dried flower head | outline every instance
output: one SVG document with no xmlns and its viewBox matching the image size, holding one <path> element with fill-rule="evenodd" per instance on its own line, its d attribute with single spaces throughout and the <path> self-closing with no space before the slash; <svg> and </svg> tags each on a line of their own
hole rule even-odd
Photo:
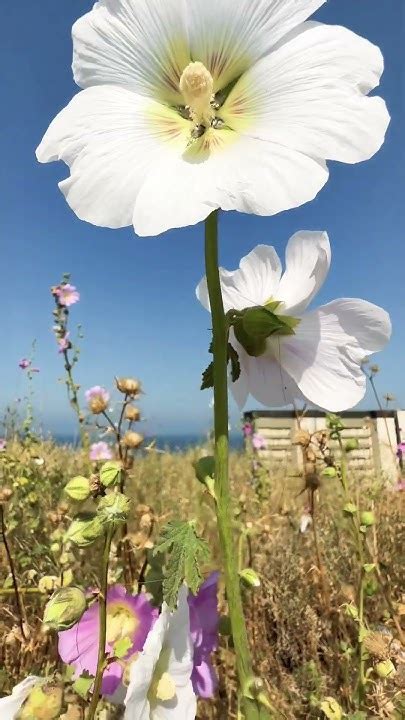
<svg viewBox="0 0 405 720">
<path fill-rule="evenodd" d="M 132 422 L 137 422 L 141 419 L 141 414 L 139 408 L 136 407 L 131 405 L 127 405 L 125 412 L 125 415 L 126 419 Z"/>
<path fill-rule="evenodd" d="M 390 658 L 390 638 L 383 634 L 379 632 L 370 632 L 364 640 L 364 647 L 369 654 L 373 657 L 379 660 L 384 660 Z"/>
<path fill-rule="evenodd" d="M 125 435 L 122 441 L 125 446 L 129 448 L 137 448 L 141 446 L 144 440 L 143 435 L 132 431 L 128 431 Z"/>
<path fill-rule="evenodd" d="M 109 393 L 101 386 L 95 386 L 86 391 L 85 395 L 88 406 L 90 410 L 93 414 L 99 414 L 106 410 L 110 397 Z"/>
<path fill-rule="evenodd" d="M 307 447 L 309 446 L 311 441 L 311 437 L 310 433 L 306 430 L 300 430 L 298 431 L 297 431 L 294 437 L 294 444 L 296 445 L 300 445 L 303 447 Z"/>
<path fill-rule="evenodd" d="M 134 396 L 138 395 L 141 391 L 141 384 L 139 380 L 132 378 L 116 378 L 116 385 L 118 390 L 122 393 L 127 395 Z"/>
</svg>

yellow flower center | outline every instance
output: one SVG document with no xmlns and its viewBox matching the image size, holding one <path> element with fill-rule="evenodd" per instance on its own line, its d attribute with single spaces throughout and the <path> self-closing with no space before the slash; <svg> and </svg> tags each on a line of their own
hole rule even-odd
<svg viewBox="0 0 405 720">
<path fill-rule="evenodd" d="M 155 668 L 151 684 L 148 693 L 148 700 L 153 710 L 159 703 L 171 701 L 176 697 L 176 688 L 175 683 L 172 677 L 168 672 L 170 653 L 170 649 L 163 648 Z"/>
<path fill-rule="evenodd" d="M 108 604 L 107 617 L 107 642 L 112 645 L 118 641 L 125 638 L 132 638 L 139 624 L 139 620 L 133 612 L 131 612 L 125 604 L 118 602 Z"/>
<path fill-rule="evenodd" d="M 181 75 L 179 87 L 190 113 L 190 116 L 197 126 L 209 127 L 215 116 L 211 103 L 213 99 L 214 81 L 212 75 L 202 62 L 193 62 L 188 64 Z"/>
</svg>

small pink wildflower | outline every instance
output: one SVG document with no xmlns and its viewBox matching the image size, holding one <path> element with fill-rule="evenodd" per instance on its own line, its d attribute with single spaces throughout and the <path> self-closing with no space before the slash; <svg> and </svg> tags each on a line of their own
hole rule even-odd
<svg viewBox="0 0 405 720">
<path fill-rule="evenodd" d="M 92 444 L 90 448 L 90 452 L 89 456 L 91 461 L 98 462 L 96 461 L 111 460 L 113 457 L 113 453 L 109 445 L 103 441 Z"/>
<path fill-rule="evenodd" d="M 80 300 L 80 295 L 75 286 L 68 283 L 58 286 L 54 291 L 54 295 L 56 295 L 58 299 L 60 305 L 68 307 L 76 303 Z"/>
<path fill-rule="evenodd" d="M 252 444 L 254 449 L 258 451 L 258 450 L 262 450 L 266 449 L 266 441 L 264 437 L 258 433 L 253 433 L 252 440 Z"/>
<path fill-rule="evenodd" d="M 60 354 L 69 349 L 71 345 L 70 342 L 69 338 L 70 334 L 68 331 L 62 338 L 58 339 L 58 351 Z"/>
<path fill-rule="evenodd" d="M 107 405 L 110 399 L 110 395 L 106 389 L 101 386 L 94 386 L 85 392 L 85 397 L 88 404 L 94 399 L 98 399 L 102 400 Z"/>
<path fill-rule="evenodd" d="M 22 358 L 19 362 L 18 364 L 21 369 L 24 370 L 28 369 L 31 365 L 31 360 L 30 360 L 26 358 Z"/>
<path fill-rule="evenodd" d="M 4 452 L 6 449 L 7 442 L 4 438 L 0 438 L 0 452 Z"/>
<path fill-rule="evenodd" d="M 250 422 L 246 422 L 242 427 L 242 431 L 245 438 L 249 437 L 250 436 L 253 434 L 253 427 L 251 423 Z"/>
</svg>

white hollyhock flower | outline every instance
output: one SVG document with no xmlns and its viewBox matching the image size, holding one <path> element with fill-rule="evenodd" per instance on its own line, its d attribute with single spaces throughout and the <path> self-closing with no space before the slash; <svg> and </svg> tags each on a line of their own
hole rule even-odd
<svg viewBox="0 0 405 720">
<path fill-rule="evenodd" d="M 14 687 L 11 695 L 0 699 L 0 716 L 1 720 L 15 720 L 19 711 L 35 685 L 42 680 L 38 677 L 30 676 Z"/>
<path fill-rule="evenodd" d="M 189 608 L 187 600 L 187 589 L 185 585 L 180 591 L 178 609 L 172 614 L 164 603 L 161 614 L 149 634 L 142 652 L 131 666 L 130 681 L 125 701 L 126 708 L 124 720 L 194 720 L 196 715 L 196 697 L 194 693 L 191 678 L 193 667 L 193 649 L 190 628 Z"/>
<path fill-rule="evenodd" d="M 271 310 L 281 319 L 287 316 L 297 319 L 292 334 L 274 334 L 267 338 L 262 352 L 254 357 L 244 349 L 231 329 L 230 341 L 239 354 L 241 373 L 239 380 L 231 385 L 234 396 L 240 407 L 244 405 L 249 394 L 266 406 L 282 406 L 303 398 L 324 409 L 335 412 L 347 409 L 357 404 L 365 394 L 366 381 L 361 362 L 369 355 L 382 349 L 390 338 L 391 326 L 388 314 L 381 308 L 364 300 L 348 298 L 336 300 L 306 313 L 307 307 L 322 285 L 329 270 L 331 255 L 329 240 L 326 232 L 297 232 L 289 241 L 286 250 L 286 268 L 283 275 L 280 261 L 274 247 L 259 245 L 241 261 L 239 269 L 233 272 L 220 269 L 225 312 L 260 306 Z M 205 308 L 209 310 L 209 300 L 205 277 L 197 287 L 197 297 Z"/>
<path fill-rule="evenodd" d="M 267 216 L 298 206 L 314 198 L 329 177 L 325 159 L 354 163 L 370 158 L 381 146 L 390 119 L 383 99 L 366 95 L 377 86 L 384 67 L 380 49 L 346 28 L 306 21 L 326 0 L 138 0 L 101 0 L 73 26 L 73 69 L 75 81 L 83 89 L 52 122 L 36 153 L 41 162 L 64 160 L 72 174 L 59 185 L 68 203 L 80 218 L 94 224 L 116 228 L 133 224 L 138 235 L 150 235 L 203 221 L 216 207 Z"/>
</svg>

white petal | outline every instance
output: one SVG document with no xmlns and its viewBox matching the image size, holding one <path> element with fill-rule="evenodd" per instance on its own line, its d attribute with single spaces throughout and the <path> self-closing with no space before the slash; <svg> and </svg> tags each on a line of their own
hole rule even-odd
<svg viewBox="0 0 405 720">
<path fill-rule="evenodd" d="M 185 686 L 190 682 L 193 665 L 193 648 L 190 630 L 190 625 L 189 608 L 187 599 L 188 589 L 183 585 L 179 593 L 178 609 L 170 616 L 166 640 L 166 644 L 171 650 L 169 659 L 168 672 L 175 680 L 176 687 Z"/>
<path fill-rule="evenodd" d="M 342 27 L 309 22 L 244 74 L 232 91 L 222 111 L 222 115 L 232 128 L 253 137 L 265 139 L 316 157 L 353 163 L 370 158 L 382 145 L 389 120 L 389 115 L 383 100 L 377 97 L 366 97 L 365 93 L 376 86 L 383 71 L 383 60 L 380 50 L 365 39 Z"/>
<path fill-rule="evenodd" d="M 124 720 L 150 720 L 150 706 L 147 695 L 152 679 L 155 668 L 162 650 L 168 627 L 169 620 L 169 616 L 167 612 L 162 612 L 149 634 L 146 641 L 142 652 L 131 666 L 130 671 L 130 682 L 127 691 L 125 701 L 125 711 Z"/>
<path fill-rule="evenodd" d="M 293 315 L 299 315 L 304 311 L 323 284 L 328 273 L 331 259 L 331 250 L 328 236 L 326 232 L 300 231 L 293 235 L 288 242 L 286 250 L 286 269 L 279 286 L 277 300 L 284 301 L 283 312 Z"/>
<path fill-rule="evenodd" d="M 5 697 L 0 699 L 0 714 L 1 720 L 13 720 L 30 693 L 33 687 L 41 680 L 39 677 L 30 676 L 14 687 L 11 696 Z"/>
<path fill-rule="evenodd" d="M 348 409 L 357 404 L 365 394 L 366 380 L 361 367 L 361 361 L 370 354 L 383 348 L 389 339 L 391 331 L 390 318 L 384 310 L 366 301 L 355 299 L 344 299 L 332 302 L 304 316 L 293 337 L 283 339 L 280 343 L 281 353 L 280 357 L 283 368 L 294 378 L 302 393 L 310 402 L 324 409 L 336 412 Z"/>
<path fill-rule="evenodd" d="M 37 150 L 37 157 L 41 163 L 61 159 L 71 167 L 71 177 L 59 184 L 68 203 L 80 218 L 97 225 L 111 227 L 123 227 L 131 224 L 137 194 L 148 169 L 156 156 L 163 157 L 166 152 L 171 152 L 171 142 L 162 141 L 162 120 L 166 123 L 163 127 L 175 137 L 177 131 L 181 136 L 182 121 L 178 115 L 161 105 L 120 87 L 105 86 L 89 88 L 77 94 L 65 109 L 61 111 L 51 124 Z"/>
<path fill-rule="evenodd" d="M 184 0 L 108 0 L 102 0 L 95 4 L 92 10 L 77 21 L 72 30 L 74 46 L 73 68 L 75 81 L 83 88 L 95 85 L 121 85 L 138 93 L 173 102 L 180 102 L 179 82 L 183 69 L 190 61 L 189 47 L 187 37 Z"/>
<path fill-rule="evenodd" d="M 244 372 L 246 372 L 249 389 L 250 394 L 259 402 L 268 407 L 283 407 L 293 403 L 302 396 L 295 383 L 284 367 L 280 365 L 274 357 L 262 356 L 257 358 L 249 357 L 246 353 L 247 361 L 244 367 Z"/>
<path fill-rule="evenodd" d="M 156 235 L 170 228 L 179 227 L 195 224 L 204 219 L 215 209 L 232 210 L 261 215 L 271 215 L 300 205 L 313 199 L 328 179 L 328 171 L 325 164 L 293 150 L 272 143 L 242 137 L 232 142 L 225 142 L 223 147 L 212 151 L 209 156 L 198 161 L 191 160 L 184 154 L 178 156 L 168 155 L 151 170 L 137 197 L 134 215 L 134 228 L 138 235 Z M 156 202 L 159 198 L 159 212 L 153 212 Z M 215 131 L 221 139 L 223 131 Z"/>
<path fill-rule="evenodd" d="M 254 62 L 265 54 L 287 33 L 305 20 L 323 4 L 326 0 L 237 0 L 220 0 L 187 0 L 189 21 L 189 32 L 192 57 L 203 62 L 210 71 L 216 82 L 216 90 L 224 87 L 248 68 Z"/>
<path fill-rule="evenodd" d="M 176 689 L 176 699 L 175 704 L 169 702 L 164 704 L 160 704 L 152 711 L 151 720 L 195 720 L 197 709 L 197 701 L 190 681 L 187 685 Z M 131 720 L 138 720 L 138 716 L 134 716 Z"/>
</svg>

